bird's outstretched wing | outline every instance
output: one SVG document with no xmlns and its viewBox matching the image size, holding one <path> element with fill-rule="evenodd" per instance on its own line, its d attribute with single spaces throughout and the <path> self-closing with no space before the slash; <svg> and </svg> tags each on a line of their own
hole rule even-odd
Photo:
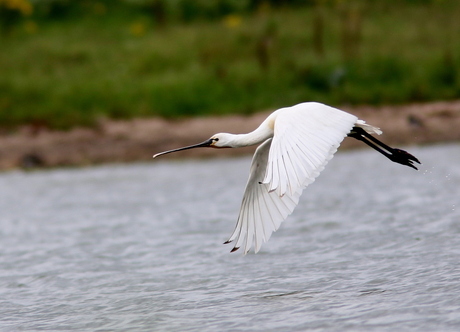
<svg viewBox="0 0 460 332">
<path fill-rule="evenodd" d="M 331 107 L 317 103 L 304 103 L 295 106 L 278 110 L 274 123 L 274 136 L 272 140 L 267 140 L 257 150 L 253 158 L 250 175 L 245 192 L 236 228 L 227 243 L 236 240 L 233 251 L 244 245 L 244 253 L 248 252 L 254 243 L 255 253 L 259 250 L 263 242 L 267 241 L 271 235 L 294 209 L 304 188 L 313 182 L 331 158 L 346 135 L 350 132 L 357 120 L 355 116 Z"/>
<path fill-rule="evenodd" d="M 278 229 L 282 221 L 293 211 L 299 200 L 302 190 L 300 189 L 293 194 L 289 193 L 281 197 L 275 192 L 269 192 L 269 185 L 261 183 L 265 175 L 269 156 L 270 147 L 273 139 L 269 139 L 257 148 L 252 161 L 249 177 L 243 198 L 239 216 L 234 232 L 226 243 L 237 240 L 232 251 L 234 251 L 243 246 L 245 255 L 254 243 L 255 252 L 257 253 L 264 242 L 268 241 L 272 233 Z"/>
<path fill-rule="evenodd" d="M 267 168 L 263 183 L 269 185 L 269 190 L 274 191 L 281 197 L 288 193 L 292 194 L 312 183 L 333 156 L 342 141 L 353 127 L 358 119 L 353 115 L 320 103 L 304 103 L 288 108 L 282 109 L 275 121 L 273 142 L 270 150 Z"/>
</svg>

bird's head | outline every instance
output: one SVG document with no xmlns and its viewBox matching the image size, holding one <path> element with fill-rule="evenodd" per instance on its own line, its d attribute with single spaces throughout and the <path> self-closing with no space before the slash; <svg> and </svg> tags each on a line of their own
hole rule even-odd
<svg viewBox="0 0 460 332">
<path fill-rule="evenodd" d="M 171 153 L 200 147 L 225 148 L 229 148 L 232 147 L 231 142 L 231 136 L 233 135 L 226 133 L 219 133 L 214 135 L 206 141 L 193 145 L 175 149 L 159 153 L 154 155 L 153 158 L 155 158 L 161 155 L 167 154 Z"/>
<path fill-rule="evenodd" d="M 213 135 L 210 139 L 211 143 L 210 147 L 217 148 L 229 148 L 234 147 L 232 143 L 233 141 L 233 137 L 236 135 L 225 133 L 218 133 Z"/>
</svg>

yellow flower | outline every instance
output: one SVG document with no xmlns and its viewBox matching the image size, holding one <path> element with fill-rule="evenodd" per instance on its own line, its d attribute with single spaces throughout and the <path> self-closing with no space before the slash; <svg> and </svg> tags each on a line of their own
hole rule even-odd
<svg viewBox="0 0 460 332">
<path fill-rule="evenodd" d="M 37 32 L 38 30 L 38 26 L 35 21 L 29 20 L 24 23 L 24 30 L 29 34 L 33 34 Z"/>
<path fill-rule="evenodd" d="M 242 20 L 241 16 L 235 15 L 227 15 L 223 20 L 224 25 L 228 27 L 229 28 L 235 28 L 241 25 Z"/>
<path fill-rule="evenodd" d="M 146 32 L 146 25 L 141 22 L 137 22 L 130 25 L 130 31 L 133 35 L 137 36 L 141 36 L 145 34 Z"/>
<path fill-rule="evenodd" d="M 98 15 L 102 15 L 106 14 L 107 10 L 107 8 L 105 4 L 100 2 L 95 2 L 92 9 L 94 13 L 94 14 Z"/>
<path fill-rule="evenodd" d="M 31 3 L 27 0 L 0 0 L 0 6 L 2 6 L 10 10 L 15 10 L 19 11 L 23 15 L 31 15 L 33 11 L 33 7 Z"/>
</svg>

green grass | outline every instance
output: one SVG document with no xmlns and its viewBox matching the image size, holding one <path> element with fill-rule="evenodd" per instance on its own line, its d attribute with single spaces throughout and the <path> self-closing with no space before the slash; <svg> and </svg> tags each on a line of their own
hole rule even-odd
<svg viewBox="0 0 460 332">
<path fill-rule="evenodd" d="M 334 104 L 375 104 L 460 98 L 460 2 L 447 0 L 424 5 L 401 4 L 397 6 L 369 5 L 364 8 L 360 42 L 347 44 L 347 49 L 353 56 L 345 56 L 343 49 L 343 11 L 325 6 L 324 52 L 322 57 L 315 53 L 312 30 L 314 13 L 312 8 L 280 9 L 241 18 L 241 24 L 230 28 L 221 21 L 205 22 L 201 21 L 157 27 L 145 16 L 134 13 L 124 16 L 122 11 L 104 15 L 53 21 L 39 21 L 36 33 L 27 33 L 21 25 L 8 36 L 0 37 L 0 127 L 12 127 L 26 123 L 37 123 L 54 128 L 69 128 L 76 125 L 92 125 L 102 118 L 124 118 L 158 116 L 174 118 L 193 115 L 245 114 L 311 100 Z"/>
</svg>

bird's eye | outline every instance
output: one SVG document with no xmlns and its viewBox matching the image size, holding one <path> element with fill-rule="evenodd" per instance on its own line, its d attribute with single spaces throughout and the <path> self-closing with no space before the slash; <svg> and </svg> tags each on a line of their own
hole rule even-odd
<svg viewBox="0 0 460 332">
<path fill-rule="evenodd" d="M 219 141 L 219 138 L 213 138 L 214 143 L 215 142 Z"/>
</svg>

